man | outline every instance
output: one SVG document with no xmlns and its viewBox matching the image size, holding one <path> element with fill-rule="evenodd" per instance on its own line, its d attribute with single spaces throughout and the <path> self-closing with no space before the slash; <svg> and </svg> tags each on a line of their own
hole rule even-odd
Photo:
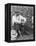
<svg viewBox="0 0 36 46">
<path fill-rule="evenodd" d="M 19 36 L 20 34 L 21 36 L 21 24 L 24 25 L 25 21 L 26 23 L 26 18 L 22 16 L 23 15 L 16 13 L 18 14 L 13 15 L 12 18 L 12 25 L 15 31 L 16 30 Z M 23 27 L 23 28 L 24 28 L 25 27 Z"/>
</svg>

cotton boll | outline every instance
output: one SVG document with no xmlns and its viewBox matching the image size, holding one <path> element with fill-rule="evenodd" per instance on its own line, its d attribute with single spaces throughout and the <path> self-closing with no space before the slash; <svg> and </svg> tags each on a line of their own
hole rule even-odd
<svg viewBox="0 0 36 46">
<path fill-rule="evenodd" d="M 18 34 L 17 34 L 16 30 L 11 30 L 11 39 L 14 40 L 15 40 Z"/>
</svg>

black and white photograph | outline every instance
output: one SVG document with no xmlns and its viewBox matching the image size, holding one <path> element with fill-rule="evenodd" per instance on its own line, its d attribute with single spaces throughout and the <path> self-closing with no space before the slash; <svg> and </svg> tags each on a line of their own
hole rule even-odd
<svg viewBox="0 0 36 46">
<path fill-rule="evenodd" d="M 34 26 L 34 16 L 36 15 L 34 14 L 34 10 L 36 10 L 34 9 L 34 5 L 10 5 L 10 7 L 7 8 L 5 7 L 7 10 L 6 11 L 8 10 L 9 13 L 7 15 L 9 19 L 8 19 L 8 23 L 5 24 L 9 25 L 8 27 L 10 28 L 7 30 L 8 31 L 8 33 L 7 32 L 8 36 L 5 36 L 5 37 L 8 37 L 8 39 L 10 39 L 10 41 L 34 41 L 35 40 L 35 37 L 34 37 L 35 33 L 34 32 L 36 31 L 34 29 L 35 26 Z M 10 12 L 9 11 L 10 11 Z M 9 24 L 10 24 L 10 25 Z M 7 26 L 6 26 L 7 27 Z M 9 26 L 10 26 L 10 27 Z M 9 37 L 8 36 L 9 36 Z"/>
</svg>

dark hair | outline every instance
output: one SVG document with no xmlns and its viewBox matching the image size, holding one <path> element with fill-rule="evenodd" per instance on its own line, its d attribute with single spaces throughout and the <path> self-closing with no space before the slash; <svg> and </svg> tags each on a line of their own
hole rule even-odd
<svg viewBox="0 0 36 46">
<path fill-rule="evenodd" d="M 16 16 L 22 15 L 24 14 L 18 11 L 17 11 L 15 12 Z"/>
</svg>

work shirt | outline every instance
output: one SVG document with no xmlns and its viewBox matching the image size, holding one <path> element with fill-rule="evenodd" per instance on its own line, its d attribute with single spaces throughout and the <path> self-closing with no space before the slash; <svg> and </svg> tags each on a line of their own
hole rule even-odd
<svg viewBox="0 0 36 46">
<path fill-rule="evenodd" d="M 26 22 L 26 18 L 20 15 L 16 17 L 16 13 L 12 18 L 12 24 L 13 26 L 15 22 L 16 23 L 20 24 L 21 23 L 25 23 Z"/>
</svg>

